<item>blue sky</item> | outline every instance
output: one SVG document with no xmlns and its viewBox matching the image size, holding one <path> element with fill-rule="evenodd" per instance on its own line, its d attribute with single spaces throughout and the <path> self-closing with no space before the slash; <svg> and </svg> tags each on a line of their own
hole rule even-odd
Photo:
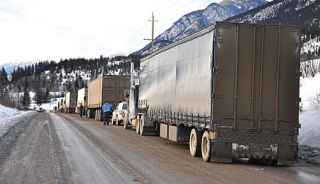
<svg viewBox="0 0 320 184">
<path fill-rule="evenodd" d="M 46 60 L 58 60 L 61 58 L 84 57 L 98 57 L 101 55 L 107 56 L 119 53 L 127 54 L 139 49 L 148 43 L 142 39 L 150 37 L 151 25 L 148 21 L 153 10 L 157 21 L 155 28 L 157 36 L 172 25 L 172 23 L 188 12 L 204 8 L 212 2 L 219 2 L 222 0 L 165 0 L 161 1 L 157 0 L 120 0 L 116 1 L 104 0 L 0 0 L 0 64 L 11 62 L 33 61 Z"/>
</svg>

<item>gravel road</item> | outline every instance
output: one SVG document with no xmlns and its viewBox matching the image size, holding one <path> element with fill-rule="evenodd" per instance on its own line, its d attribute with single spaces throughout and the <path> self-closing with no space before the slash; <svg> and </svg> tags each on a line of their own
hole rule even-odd
<svg viewBox="0 0 320 184">
<path fill-rule="evenodd" d="M 311 164 L 303 163 L 292 166 L 270 166 L 263 163 L 252 163 L 245 161 L 239 161 L 228 164 L 203 162 L 201 158 L 190 157 L 188 145 L 174 143 L 159 137 L 138 136 L 133 130 L 125 130 L 121 127 L 111 125 L 105 126 L 93 120 L 81 119 L 75 115 L 41 113 L 33 119 L 17 139 L 6 155 L 0 166 L 0 183 L 125 183 L 264 183 L 320 183 L 320 166 Z"/>
</svg>

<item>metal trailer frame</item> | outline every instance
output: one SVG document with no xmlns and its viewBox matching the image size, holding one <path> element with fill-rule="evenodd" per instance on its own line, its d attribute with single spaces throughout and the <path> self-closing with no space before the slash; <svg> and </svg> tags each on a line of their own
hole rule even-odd
<svg viewBox="0 0 320 184">
<path fill-rule="evenodd" d="M 209 27 L 155 52 L 142 60 L 140 68 L 139 87 L 132 85 L 131 89 L 139 89 L 138 109 L 134 110 L 136 118 L 129 118 L 133 120 L 137 120 L 139 128 L 144 127 L 149 130 L 163 130 L 162 137 L 178 142 L 190 141 L 187 133 L 193 128 L 202 133 L 208 130 L 210 138 L 210 160 L 216 162 L 231 162 L 232 158 L 245 158 L 274 160 L 280 164 L 295 163 L 297 159 L 297 151 L 298 147 L 297 138 L 300 126 L 299 121 L 299 105 L 300 49 L 301 45 L 299 28 L 295 26 L 246 24 L 241 23 L 217 22 L 216 26 Z M 178 63 L 189 59 L 184 57 L 193 52 L 202 53 L 200 48 L 204 42 L 204 49 L 211 52 L 209 57 L 200 58 L 191 57 L 191 62 L 179 65 L 185 73 L 180 73 L 180 79 Z M 200 75 L 209 78 L 209 83 L 197 79 L 192 81 L 195 77 L 189 70 L 196 71 Z M 176 81 L 172 82 L 169 78 L 174 68 L 176 73 Z M 178 85 L 178 79 L 183 81 L 184 86 Z M 204 64 L 207 68 L 202 68 L 196 63 Z M 157 67 L 162 67 L 168 69 L 163 72 Z M 198 100 L 205 103 L 198 106 Z M 175 69 L 171 62 L 177 63 Z M 171 87 L 175 87 L 175 90 L 165 89 Z M 177 95 L 182 87 L 184 91 Z M 198 108 L 188 108 L 193 105 Z M 190 79 L 187 75 L 193 75 Z M 208 84 L 205 88 L 203 84 Z M 130 110 L 135 108 L 130 106 Z"/>
</svg>

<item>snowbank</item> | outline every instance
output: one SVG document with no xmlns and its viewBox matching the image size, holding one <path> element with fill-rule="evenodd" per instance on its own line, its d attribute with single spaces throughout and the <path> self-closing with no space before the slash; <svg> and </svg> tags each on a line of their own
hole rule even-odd
<svg viewBox="0 0 320 184">
<path fill-rule="evenodd" d="M 30 117 L 32 115 L 36 114 L 36 112 L 28 111 L 20 111 L 16 109 L 11 108 L 1 105 L 0 106 L 0 138 L 2 137 L 9 131 L 15 127 L 22 122 L 26 120 L 26 117 Z"/>
<path fill-rule="evenodd" d="M 1 105 L 0 106 L 0 120 L 6 118 L 11 117 L 20 113 L 22 112 L 16 109 L 12 108 L 11 108 Z"/>
<path fill-rule="evenodd" d="M 20 112 L 19 114 L 11 116 L 6 118 L 0 119 L 0 152 L 2 152 L 8 149 L 17 136 L 24 128 L 38 113 L 34 111 L 23 111 L 25 112 Z"/>
<path fill-rule="evenodd" d="M 6 118 L 0 119 L 0 137 L 2 137 L 4 135 L 11 129 L 17 125 L 24 120 L 25 120 L 25 118 L 35 114 L 37 113 L 33 111 L 23 111 L 25 112 L 20 112 L 20 113 Z"/>
<path fill-rule="evenodd" d="M 315 110 L 311 105 L 310 103 L 311 99 L 315 97 L 318 92 L 320 92 L 320 74 L 317 74 L 315 77 L 311 78 L 302 78 L 301 80 L 300 95 L 302 99 L 302 104 L 303 108 L 301 113 L 300 114 L 300 118 L 301 128 L 299 138 L 299 143 L 304 145 L 308 145 L 314 147 L 320 147 L 320 112 Z"/>
</svg>

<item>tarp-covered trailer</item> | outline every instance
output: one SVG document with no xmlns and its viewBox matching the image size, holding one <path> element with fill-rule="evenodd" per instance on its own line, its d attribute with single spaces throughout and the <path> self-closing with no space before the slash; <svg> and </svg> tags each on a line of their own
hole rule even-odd
<svg viewBox="0 0 320 184">
<path fill-rule="evenodd" d="M 87 106 L 88 92 L 88 88 L 83 88 L 79 90 L 78 89 L 77 104 L 76 113 L 80 113 L 80 109 L 79 108 L 82 103 L 84 110 L 83 115 L 87 114 L 86 113 Z"/>
<path fill-rule="evenodd" d="M 94 117 L 97 121 L 101 121 L 103 119 L 102 116 L 102 109 L 103 104 L 108 103 L 115 107 L 119 102 L 124 101 L 124 92 L 125 90 L 129 90 L 130 82 L 130 77 L 128 76 L 115 76 L 108 75 L 104 76 L 101 76 L 89 83 L 88 88 L 88 106 L 87 117 L 92 118 L 90 117 Z"/>
<path fill-rule="evenodd" d="M 131 122 L 135 120 L 137 133 L 146 134 L 151 130 L 163 137 L 178 142 L 189 142 L 191 156 L 202 156 L 203 160 L 217 162 L 231 162 L 232 158 L 266 159 L 276 163 L 284 164 L 296 162 L 298 146 L 297 139 L 300 126 L 299 121 L 299 99 L 300 33 L 296 26 L 241 24 L 237 23 L 219 22 L 215 25 L 207 28 L 167 46 L 144 58 L 140 64 L 139 80 L 133 79 L 131 87 L 135 90 L 139 90 L 139 95 L 129 94 L 138 98 L 131 102 L 130 110 L 137 113 L 129 115 Z M 138 106 L 132 105 L 139 102 Z"/>
<path fill-rule="evenodd" d="M 65 101 L 65 105 L 66 113 L 74 113 L 75 111 L 75 110 L 77 103 L 77 93 L 73 92 L 69 92 L 66 94 Z"/>
</svg>

